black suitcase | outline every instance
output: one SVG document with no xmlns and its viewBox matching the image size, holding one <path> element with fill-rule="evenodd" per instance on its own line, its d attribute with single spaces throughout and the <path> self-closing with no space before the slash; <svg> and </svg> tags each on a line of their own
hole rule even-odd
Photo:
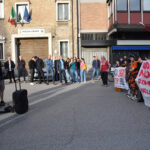
<svg viewBox="0 0 150 150">
<path fill-rule="evenodd" d="M 21 85 L 20 80 L 18 80 L 19 82 L 20 90 L 17 90 L 17 84 L 15 81 L 15 85 L 16 91 L 12 93 L 14 94 L 12 95 L 13 97 L 13 103 L 14 111 L 18 114 L 22 114 L 27 112 L 28 110 L 28 99 L 27 94 L 28 94 L 26 89 L 21 89 Z"/>
</svg>

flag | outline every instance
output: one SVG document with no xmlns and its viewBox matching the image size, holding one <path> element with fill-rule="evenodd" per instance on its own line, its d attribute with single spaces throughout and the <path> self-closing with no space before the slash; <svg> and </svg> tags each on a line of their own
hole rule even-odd
<svg viewBox="0 0 150 150">
<path fill-rule="evenodd" d="M 15 25 L 16 17 L 16 13 L 13 7 L 11 9 L 11 13 L 9 18 L 8 21 L 9 22 L 13 25 Z"/>
<path fill-rule="evenodd" d="M 32 20 L 30 12 L 29 14 L 27 8 L 25 5 L 24 15 L 24 19 L 26 22 L 30 22 Z"/>
<path fill-rule="evenodd" d="M 141 22 L 139 22 L 144 28 L 150 32 L 150 28 Z"/>
</svg>

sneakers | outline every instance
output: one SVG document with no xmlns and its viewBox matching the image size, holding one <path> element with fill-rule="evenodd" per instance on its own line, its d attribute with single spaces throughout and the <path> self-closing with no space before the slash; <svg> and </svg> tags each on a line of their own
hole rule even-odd
<svg viewBox="0 0 150 150">
<path fill-rule="evenodd" d="M 32 82 L 29 84 L 33 86 L 35 84 Z"/>
<path fill-rule="evenodd" d="M 131 100 L 136 101 L 137 101 L 137 97 L 136 96 L 132 96 L 131 99 Z"/>
</svg>

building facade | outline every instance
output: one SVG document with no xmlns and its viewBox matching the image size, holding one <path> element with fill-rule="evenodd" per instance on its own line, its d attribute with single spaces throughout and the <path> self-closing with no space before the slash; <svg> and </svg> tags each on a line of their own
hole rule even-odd
<svg viewBox="0 0 150 150">
<path fill-rule="evenodd" d="M 93 56 L 98 56 L 99 58 L 103 55 L 104 56 L 109 60 L 109 46 L 112 45 L 113 41 L 107 39 L 108 25 L 108 19 L 107 21 L 108 16 L 108 12 L 106 0 L 80 0 L 80 54 L 85 60 L 88 65 L 88 69 L 89 69 L 93 66 L 92 65 Z"/>
<path fill-rule="evenodd" d="M 112 39 L 116 41 L 116 45 L 111 46 L 111 54 L 112 62 L 114 62 L 121 57 L 125 55 L 129 56 L 130 54 L 134 54 L 134 55 L 143 57 L 143 58 L 149 55 L 150 55 L 150 32 L 143 27 L 140 23 L 141 22 L 147 26 L 148 27 L 150 27 L 150 1 L 148 0 L 107 0 L 108 10 L 108 35 L 109 39 Z"/>
<path fill-rule="evenodd" d="M 0 59 L 5 60 L 8 56 L 12 56 L 12 59 L 16 62 L 19 55 L 22 55 L 27 63 L 31 58 L 31 57 L 36 55 L 43 59 L 47 58 L 49 54 L 55 57 L 61 55 L 65 57 L 70 57 L 77 56 L 77 18 L 76 16 L 77 12 L 76 5 L 76 1 L 72 0 L 31 0 L 10 0 L 12 1 L 4 0 L 0 0 Z M 8 22 L 11 12 L 12 7 L 14 8 L 16 15 L 16 21 L 15 26 Z M 27 14 L 33 19 L 28 22 L 26 19 L 25 10 L 27 10 Z"/>
</svg>

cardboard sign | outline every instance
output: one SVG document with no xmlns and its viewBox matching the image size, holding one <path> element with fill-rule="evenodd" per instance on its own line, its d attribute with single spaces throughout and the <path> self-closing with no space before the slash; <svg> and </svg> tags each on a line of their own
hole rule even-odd
<svg viewBox="0 0 150 150">
<path fill-rule="evenodd" d="M 143 62 L 137 77 L 136 80 L 136 81 L 141 92 L 143 96 L 144 100 L 146 106 L 150 107 L 150 60 L 146 61 Z"/>
<path fill-rule="evenodd" d="M 126 81 L 126 69 L 123 67 L 117 67 L 119 68 L 115 68 L 114 73 L 114 87 L 128 90 L 129 88 L 129 87 Z"/>
</svg>

